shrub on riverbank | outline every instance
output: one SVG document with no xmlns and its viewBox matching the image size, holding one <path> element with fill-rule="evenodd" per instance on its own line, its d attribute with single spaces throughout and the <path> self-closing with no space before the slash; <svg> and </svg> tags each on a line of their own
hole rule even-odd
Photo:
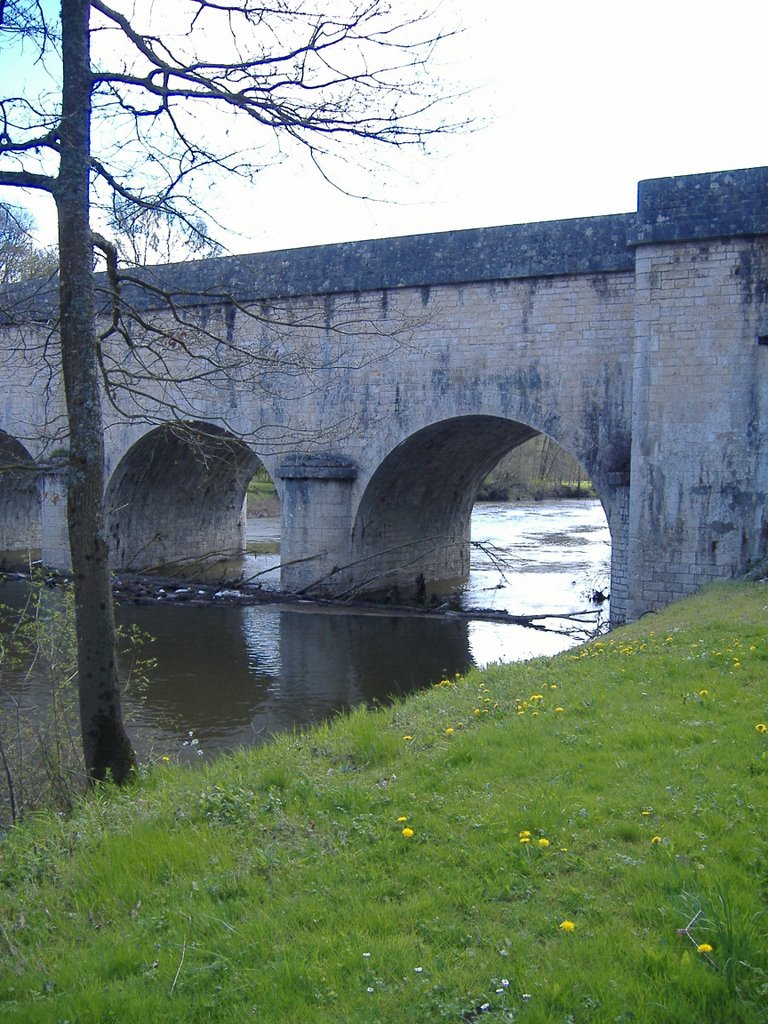
<svg viewBox="0 0 768 1024">
<path fill-rule="evenodd" d="M 82 802 L 69 819 L 44 814 L 13 831 L 0 847 L 0 1011 L 3 1021 L 56 1022 L 313 1022 L 557 1021 L 751 1024 L 766 1020 L 768 965 L 766 934 L 768 731 L 768 592 L 764 584 L 725 584 L 566 655 L 472 673 L 375 713 L 360 712 L 190 773 L 161 762 L 127 792 L 106 789 Z"/>
</svg>

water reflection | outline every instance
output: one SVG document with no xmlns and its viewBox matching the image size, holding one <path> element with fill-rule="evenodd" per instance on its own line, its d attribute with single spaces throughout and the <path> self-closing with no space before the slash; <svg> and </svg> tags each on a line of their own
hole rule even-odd
<svg viewBox="0 0 768 1024">
<path fill-rule="evenodd" d="M 133 738 L 143 754 L 151 747 L 161 754 L 192 734 L 204 750 L 219 750 L 252 743 L 280 731 L 303 726 L 360 703 L 384 702 L 392 694 L 405 693 L 440 679 L 445 673 L 465 672 L 471 664 L 467 623 L 451 623 L 444 620 L 302 611 L 254 606 L 243 608 L 164 608 L 125 606 L 117 611 L 122 625 L 134 625 L 156 637 L 150 652 L 158 659 L 147 691 L 141 700 L 127 699 L 126 708 Z"/>
<path fill-rule="evenodd" d="M 151 752 L 173 754 L 192 734 L 206 754 L 258 741 L 279 731 L 300 727 L 362 702 L 370 703 L 434 683 L 443 677 L 466 672 L 471 665 L 557 653 L 576 643 L 573 638 L 500 623 L 384 614 L 319 611 L 311 606 L 192 607 L 179 605 L 139 606 L 124 604 L 117 609 L 118 621 L 125 626 L 134 625 L 156 638 L 148 652 L 158 660 L 145 693 L 126 702 L 131 734 L 142 757 Z M 588 607 L 587 594 L 597 579 L 607 580 L 611 540 L 598 502 L 557 502 L 533 505 L 478 505 L 473 515 L 473 568 L 464 596 L 465 605 L 527 613 L 565 613 Z M 24 599 L 22 584 L 0 584 L 0 602 L 17 604 Z M 279 554 L 256 554 L 246 559 L 246 575 L 278 560 Z M 257 521 L 260 538 L 269 538 L 278 525 Z M 21 681 L 3 678 L 3 686 L 20 693 Z M 34 680 L 26 689 L 28 700 L 34 700 Z"/>
</svg>

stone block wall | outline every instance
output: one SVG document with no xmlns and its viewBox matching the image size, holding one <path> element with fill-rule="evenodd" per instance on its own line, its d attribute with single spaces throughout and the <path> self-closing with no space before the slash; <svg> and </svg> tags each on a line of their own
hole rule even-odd
<svg viewBox="0 0 768 1024">
<path fill-rule="evenodd" d="M 643 244 L 636 253 L 636 310 L 632 469 L 629 533 L 631 592 L 629 611 L 631 618 L 689 593 L 706 582 L 743 573 L 753 561 L 765 557 L 768 534 L 766 424 L 768 409 L 768 347 L 759 342 L 765 311 L 765 292 L 768 279 L 768 240 L 762 237 Z"/>
<path fill-rule="evenodd" d="M 641 182 L 637 213 L 314 247 L 145 270 L 155 286 L 186 294 L 185 338 L 219 336 L 240 352 L 253 352 L 254 368 L 222 366 L 199 380 L 181 368 L 185 386 L 160 380 L 127 410 L 138 417 L 110 414 L 106 436 L 113 542 L 122 564 L 135 564 L 139 552 L 174 558 L 241 543 L 244 485 L 258 456 L 276 480 L 283 502 L 284 582 L 294 588 L 321 582 L 346 590 L 371 576 L 410 590 L 422 575 L 438 582 L 464 570 L 472 496 L 482 473 L 531 432 L 546 432 L 583 464 L 603 502 L 613 538 L 612 613 L 617 621 L 638 616 L 706 583 L 738 574 L 768 553 L 766 417 L 768 400 L 768 167 Z M 40 329 L 22 332 L 6 323 L 0 347 L 0 429 L 42 463 L 62 440 L 62 396 L 45 347 L 53 300 L 33 287 L 0 308 L 26 309 Z M 141 447 L 170 409 L 208 434 L 238 440 L 225 457 L 196 459 L 169 442 L 162 450 Z M 64 506 L 43 494 L 42 557 L 61 556 Z M 146 294 L 125 292 L 152 319 L 168 316 Z M 14 480 L 5 473 L 0 498 L 12 509 Z M 160 523 L 164 543 L 151 549 Z"/>
</svg>

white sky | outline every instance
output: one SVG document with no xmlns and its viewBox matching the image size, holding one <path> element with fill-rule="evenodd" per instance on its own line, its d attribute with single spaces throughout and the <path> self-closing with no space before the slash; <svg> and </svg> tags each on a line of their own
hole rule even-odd
<svg viewBox="0 0 768 1024">
<path fill-rule="evenodd" d="M 458 88 L 472 87 L 468 111 L 482 121 L 473 132 L 441 140 L 430 157 L 416 159 L 404 154 L 396 163 L 398 172 L 361 182 L 361 189 L 387 200 L 381 203 L 357 201 L 334 192 L 311 170 L 289 163 L 264 170 L 254 188 L 239 192 L 230 181 L 218 198 L 240 234 L 229 236 L 232 251 L 248 252 L 356 239 L 629 211 L 635 210 L 637 181 L 648 178 L 768 164 L 766 41 L 768 37 L 767 0 L 643 0 L 443 0 L 443 22 L 465 26 L 464 34 L 444 47 L 442 76 Z M 42 227 L 48 219 L 41 206 L 34 206 Z"/>
<path fill-rule="evenodd" d="M 254 194 L 247 232 L 232 248 L 247 251 L 392 235 L 630 211 L 635 209 L 637 182 L 642 179 L 768 164 L 766 45 L 768 38 L 767 0 L 642 0 L 449 0 L 444 5 L 467 30 L 446 52 L 462 82 L 474 86 L 470 108 L 487 125 L 459 138 L 444 139 L 432 157 L 409 165 L 404 177 L 372 185 L 394 203 L 363 203 L 333 195 L 316 181 L 285 166 L 264 172 L 263 194 Z"/>
</svg>

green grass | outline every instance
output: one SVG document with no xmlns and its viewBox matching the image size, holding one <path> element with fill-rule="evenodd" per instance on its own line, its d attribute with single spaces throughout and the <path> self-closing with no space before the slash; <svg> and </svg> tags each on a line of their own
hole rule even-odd
<svg viewBox="0 0 768 1024">
<path fill-rule="evenodd" d="M 272 497 L 276 496 L 276 490 L 271 480 L 264 480 L 253 478 L 248 485 L 247 491 L 249 496 L 260 497 Z"/>
<path fill-rule="evenodd" d="M 734 1024 L 768 1021 L 767 841 L 768 735 L 755 727 L 768 722 L 768 590 L 763 584 L 732 584 L 714 588 L 567 655 L 473 673 L 381 711 L 360 712 L 193 772 L 158 764 L 127 791 L 105 790 L 83 801 L 68 820 L 45 814 L 26 821 L 0 845 L 0 1020 L 44 1024 L 270 1021 L 294 1024 L 478 1021 Z"/>
</svg>

